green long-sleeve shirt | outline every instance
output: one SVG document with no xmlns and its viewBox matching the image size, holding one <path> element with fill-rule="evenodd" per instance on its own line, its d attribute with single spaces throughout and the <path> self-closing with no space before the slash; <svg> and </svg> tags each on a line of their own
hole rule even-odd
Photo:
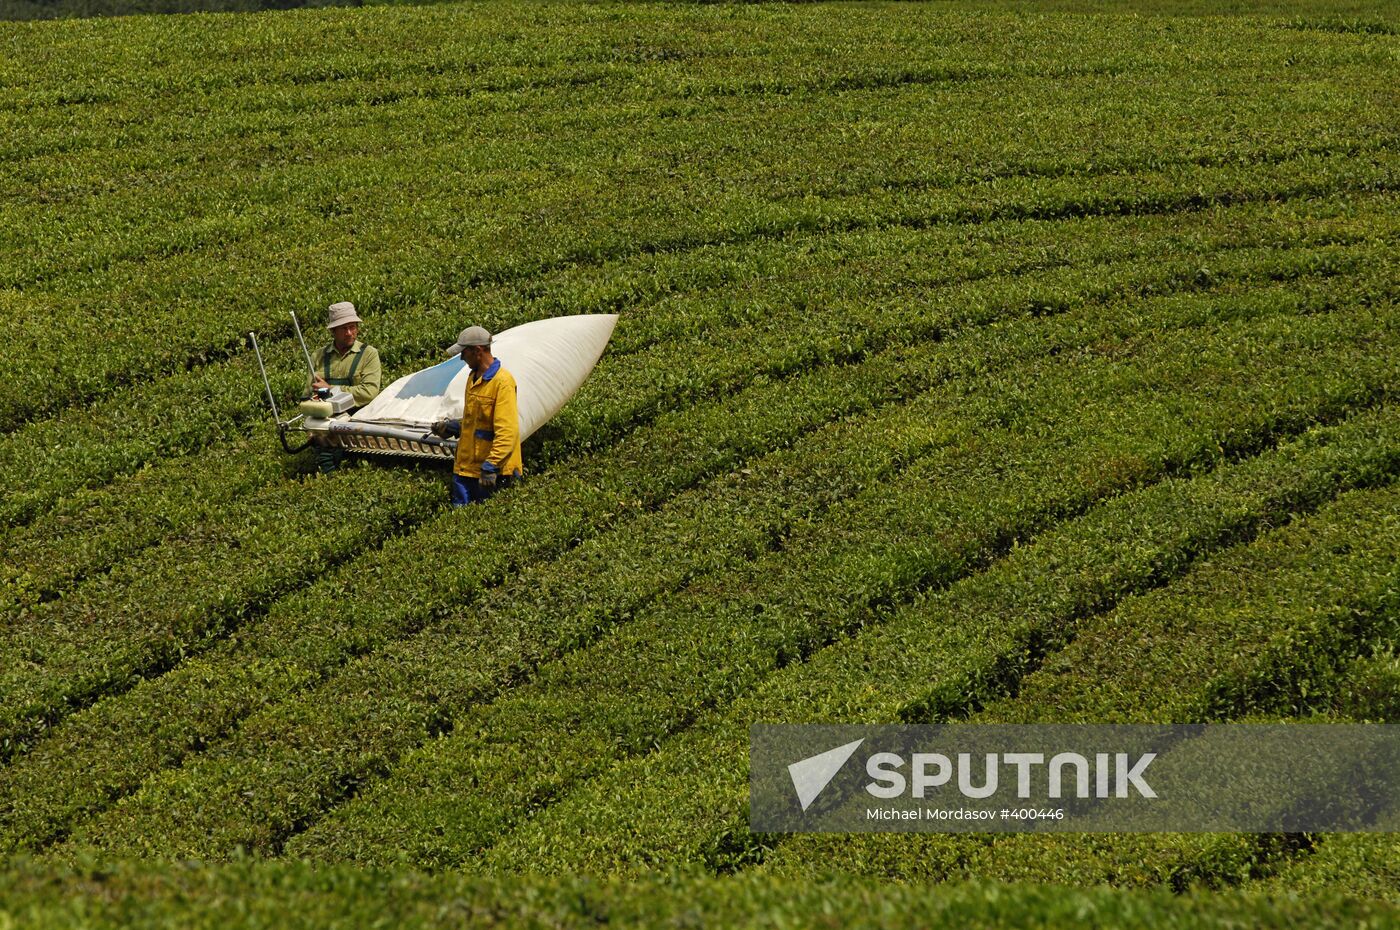
<svg viewBox="0 0 1400 930">
<path fill-rule="evenodd" d="M 316 350 L 312 355 L 312 363 L 317 375 L 331 385 L 348 391 L 353 397 L 357 406 L 363 406 L 378 396 L 382 386 L 382 371 L 378 350 L 357 340 L 345 354 L 336 352 L 333 345 L 326 345 Z M 310 395 L 311 379 L 308 375 L 305 394 Z"/>
</svg>

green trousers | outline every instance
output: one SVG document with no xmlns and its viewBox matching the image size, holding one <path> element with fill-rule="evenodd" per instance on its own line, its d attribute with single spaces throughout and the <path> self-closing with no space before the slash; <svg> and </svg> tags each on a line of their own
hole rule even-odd
<svg viewBox="0 0 1400 930">
<path fill-rule="evenodd" d="M 347 454 L 345 450 L 338 447 L 324 446 L 318 444 L 315 448 L 317 470 L 322 474 L 331 474 L 343 462 Z"/>
</svg>

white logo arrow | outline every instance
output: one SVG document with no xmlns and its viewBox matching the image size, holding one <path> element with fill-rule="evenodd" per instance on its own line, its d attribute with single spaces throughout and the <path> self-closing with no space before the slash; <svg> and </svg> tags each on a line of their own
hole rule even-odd
<svg viewBox="0 0 1400 930">
<path fill-rule="evenodd" d="M 816 799 L 856 750 L 864 742 L 864 738 L 789 765 L 788 769 L 804 813 Z"/>
</svg>

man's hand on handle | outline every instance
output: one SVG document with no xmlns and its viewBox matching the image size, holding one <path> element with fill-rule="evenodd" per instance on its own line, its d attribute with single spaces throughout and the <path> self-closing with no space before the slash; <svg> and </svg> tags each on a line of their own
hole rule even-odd
<svg viewBox="0 0 1400 930">
<path fill-rule="evenodd" d="M 431 427 L 432 434 L 441 438 L 455 438 L 460 437 L 461 431 L 461 421 L 458 419 L 441 419 L 433 423 Z"/>
</svg>

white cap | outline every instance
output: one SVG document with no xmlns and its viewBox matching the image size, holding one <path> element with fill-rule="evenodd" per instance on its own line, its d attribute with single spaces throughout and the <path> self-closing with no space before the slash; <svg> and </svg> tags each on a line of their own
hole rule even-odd
<svg viewBox="0 0 1400 930">
<path fill-rule="evenodd" d="M 362 323 L 353 303 L 346 301 L 335 303 L 329 306 L 327 328 L 332 330 L 347 323 Z"/>
</svg>

